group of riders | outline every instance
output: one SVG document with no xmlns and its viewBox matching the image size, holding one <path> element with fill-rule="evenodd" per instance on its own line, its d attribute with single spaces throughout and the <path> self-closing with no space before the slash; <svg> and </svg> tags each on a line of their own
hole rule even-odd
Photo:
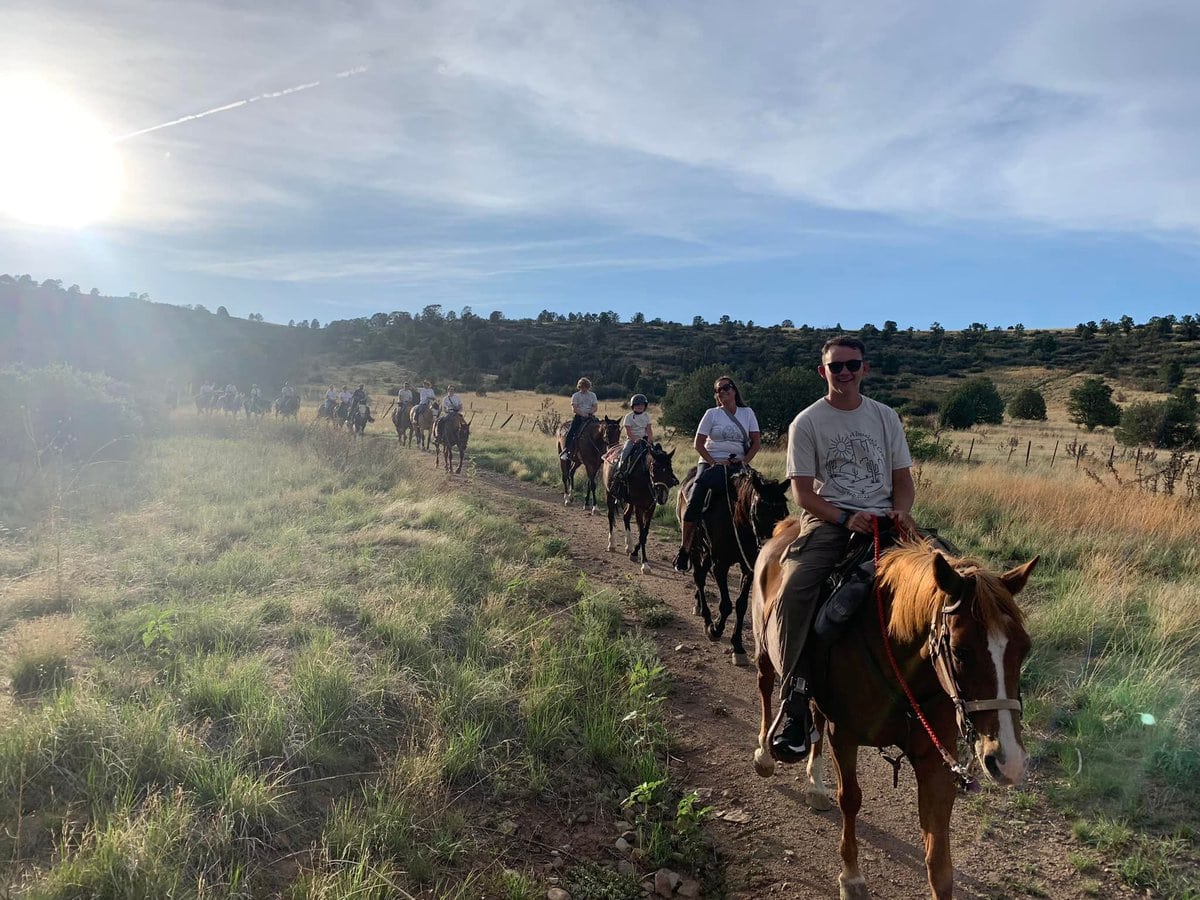
<svg viewBox="0 0 1200 900">
<path fill-rule="evenodd" d="M 903 534 L 916 534 L 911 512 L 915 493 L 910 454 L 900 417 L 892 408 L 861 394 L 861 384 L 869 369 L 864 343 L 842 335 L 824 343 L 816 372 L 826 383 L 826 395 L 798 413 L 789 427 L 786 466 L 793 501 L 801 509 L 799 535 L 782 550 L 783 589 L 758 639 L 762 647 L 766 641 L 784 662 L 782 688 L 783 713 L 768 736 L 772 756 L 783 762 L 803 761 L 816 737 L 809 708 L 810 686 L 803 651 L 825 582 L 845 558 L 852 534 L 871 535 L 878 529 Z M 755 415 L 732 378 L 723 375 L 714 382 L 714 405 L 705 412 L 696 429 L 697 473 L 682 516 L 682 534 L 674 568 L 687 572 L 693 562 L 694 544 L 708 503 L 728 495 L 733 477 L 747 470 L 761 448 L 761 431 Z M 630 400 L 630 411 L 621 422 L 625 440 L 617 469 L 617 491 L 654 440 L 645 396 L 637 393 Z M 584 425 L 593 419 L 599 403 L 588 379 L 581 378 L 571 399 L 574 416 L 565 440 L 561 459 L 569 461 Z"/>
<path fill-rule="evenodd" d="M 257 383 L 253 383 L 247 392 L 242 392 L 232 381 L 223 388 L 210 379 L 202 383 L 196 398 L 197 408 L 202 411 L 222 410 L 235 413 L 244 408 L 247 415 L 263 415 L 273 407 L 278 415 L 296 415 L 300 405 L 300 396 L 298 391 L 286 380 L 274 401 L 268 400 Z"/>
</svg>

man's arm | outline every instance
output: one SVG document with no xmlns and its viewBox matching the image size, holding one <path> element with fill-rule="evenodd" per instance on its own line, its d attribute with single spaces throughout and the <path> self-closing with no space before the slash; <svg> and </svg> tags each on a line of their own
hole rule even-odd
<svg viewBox="0 0 1200 900">
<path fill-rule="evenodd" d="M 850 530 L 866 532 L 871 530 L 871 517 L 868 513 L 854 512 L 845 523 L 840 523 L 844 511 L 817 494 L 814 487 L 815 476 L 792 476 L 791 481 L 793 499 L 803 510 L 831 524 L 842 524 Z"/>
<path fill-rule="evenodd" d="M 915 487 L 910 468 L 906 467 L 892 471 L 893 496 L 892 501 L 893 508 L 887 513 L 892 520 L 902 531 L 915 532 L 916 524 L 911 515 L 911 511 L 915 498 Z"/>
</svg>

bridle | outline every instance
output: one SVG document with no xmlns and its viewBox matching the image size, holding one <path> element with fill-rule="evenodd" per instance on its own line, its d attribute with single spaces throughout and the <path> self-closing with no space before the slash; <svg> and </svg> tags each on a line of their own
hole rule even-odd
<svg viewBox="0 0 1200 900">
<path fill-rule="evenodd" d="M 962 698 L 952 660 L 953 655 L 950 637 L 950 616 L 958 614 L 964 603 L 969 601 L 974 591 L 975 579 L 967 575 L 963 580 L 963 587 L 958 597 L 943 603 L 939 611 L 935 612 L 931 623 L 928 641 L 931 662 L 943 690 L 950 698 L 955 708 L 959 734 L 972 747 L 978 739 L 978 734 L 968 715 L 976 712 L 1009 710 L 1020 716 L 1023 709 L 1021 698 L 999 698 L 980 700 L 966 700 Z"/>
<path fill-rule="evenodd" d="M 670 487 L 679 483 L 670 466 L 666 467 L 671 479 L 659 477 L 656 451 L 651 447 L 644 456 L 646 467 L 655 501 L 660 505 L 666 505 Z M 664 451 L 662 454 L 665 458 L 667 455 Z"/>
<path fill-rule="evenodd" d="M 954 705 L 959 736 L 973 749 L 979 735 L 968 717 L 970 713 L 989 710 L 1012 710 L 1019 716 L 1023 707 L 1020 699 L 997 698 L 969 701 L 963 700 L 951 660 L 952 655 L 949 616 L 957 614 L 964 603 L 972 598 L 975 587 L 975 578 L 964 575 L 958 595 L 943 603 L 933 616 L 928 639 L 932 664 L 940 685 Z M 882 641 L 891 667 L 915 715 L 944 762 L 958 780 L 960 788 L 969 792 L 977 792 L 980 788 L 978 782 L 969 772 L 968 765 L 959 761 L 946 749 L 933 730 L 905 679 L 894 656 L 889 638 L 880 582 L 876 578 L 875 591 Z M 874 549 L 874 563 L 877 572 L 880 558 L 880 534 L 878 517 L 873 517 Z"/>
</svg>

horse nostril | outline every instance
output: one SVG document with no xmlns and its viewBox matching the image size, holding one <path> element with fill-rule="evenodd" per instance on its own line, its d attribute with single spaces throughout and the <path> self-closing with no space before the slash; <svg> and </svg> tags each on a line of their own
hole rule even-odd
<svg viewBox="0 0 1200 900">
<path fill-rule="evenodd" d="M 984 763 L 987 770 L 992 777 L 998 781 L 1002 780 L 1002 774 L 1000 770 L 1000 763 L 1003 761 L 999 759 L 997 754 L 987 754 L 984 759 Z"/>
</svg>

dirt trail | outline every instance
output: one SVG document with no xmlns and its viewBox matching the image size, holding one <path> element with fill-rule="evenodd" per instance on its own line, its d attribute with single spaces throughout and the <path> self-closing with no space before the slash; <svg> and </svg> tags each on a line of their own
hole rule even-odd
<svg viewBox="0 0 1200 900">
<path fill-rule="evenodd" d="M 638 578 L 643 590 L 661 599 L 675 613 L 672 622 L 651 632 L 674 681 L 667 707 L 681 758 L 674 764 L 681 783 L 699 791 L 719 812 L 710 825 L 727 866 L 730 897 L 836 898 L 840 812 L 811 813 L 803 803 L 803 768 L 780 766 L 770 779 L 755 775 L 751 762 L 759 716 L 753 669 L 732 666 L 726 637 L 721 644 L 710 643 L 693 614 L 692 579 L 669 568 L 676 547 L 652 531 L 648 548 L 652 571 L 642 576 L 624 553 L 618 520 L 617 552 L 607 553 L 607 520 L 603 508 L 590 518 L 579 505 L 564 508 L 559 492 L 480 470 L 471 477 L 446 478 L 448 485 L 485 493 L 501 504 L 519 498 L 537 509 L 540 523 L 568 539 L 575 562 L 596 582 L 619 588 Z M 1041 801 L 1015 803 L 1010 793 L 986 787 L 982 804 L 956 803 L 952 829 L 957 898 L 1051 897 L 1141 897 L 1105 870 L 1083 878 L 1067 858 L 1070 851 L 1080 849 L 1064 820 Z M 915 779 L 906 763 L 897 788 L 892 787 L 892 767 L 866 747 L 859 758 L 864 803 L 858 822 L 860 864 L 874 898 L 924 898 L 929 896 L 917 817 Z M 745 647 L 754 647 L 748 616 Z"/>
</svg>

